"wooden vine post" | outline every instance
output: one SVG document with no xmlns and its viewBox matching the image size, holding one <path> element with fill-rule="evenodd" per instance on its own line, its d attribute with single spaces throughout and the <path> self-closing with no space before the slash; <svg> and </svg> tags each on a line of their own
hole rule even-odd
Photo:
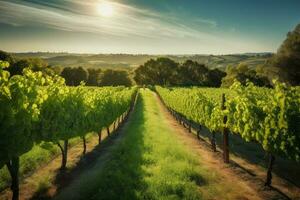
<svg viewBox="0 0 300 200">
<path fill-rule="evenodd" d="M 228 130 L 225 126 L 225 125 L 227 121 L 227 116 L 224 116 L 223 120 L 223 124 L 224 126 L 222 131 L 223 133 L 223 155 L 224 163 L 229 163 L 229 135 Z M 221 109 L 224 110 L 226 109 L 225 102 L 226 102 L 225 95 L 223 92 L 222 96 Z"/>
</svg>

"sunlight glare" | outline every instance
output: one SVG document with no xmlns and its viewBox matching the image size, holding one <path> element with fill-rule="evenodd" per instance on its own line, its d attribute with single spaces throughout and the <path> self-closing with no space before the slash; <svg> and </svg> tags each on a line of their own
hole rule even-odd
<svg viewBox="0 0 300 200">
<path fill-rule="evenodd" d="M 104 17 L 109 17 L 113 16 L 114 12 L 114 9 L 112 3 L 105 1 L 101 2 L 97 5 L 97 10 L 100 15 Z"/>
</svg>

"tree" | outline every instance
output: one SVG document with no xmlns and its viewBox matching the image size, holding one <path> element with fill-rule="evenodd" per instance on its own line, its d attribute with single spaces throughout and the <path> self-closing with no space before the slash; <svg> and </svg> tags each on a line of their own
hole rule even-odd
<svg viewBox="0 0 300 200">
<path fill-rule="evenodd" d="M 216 87 L 220 87 L 222 83 L 222 79 L 226 76 L 226 73 L 225 72 L 218 69 L 212 69 L 214 70 L 210 70 L 209 73 L 209 86 Z"/>
<path fill-rule="evenodd" d="M 10 72 L 11 76 L 18 75 L 22 75 L 23 73 L 23 71 L 24 69 L 29 67 L 30 65 L 30 64 L 29 60 L 25 59 L 20 59 L 22 60 L 19 60 L 12 64 L 11 67 L 7 70 Z"/>
<path fill-rule="evenodd" d="M 100 81 L 100 85 L 103 86 L 122 86 L 120 85 L 127 86 L 131 86 L 132 84 L 131 79 L 130 81 L 129 75 L 127 71 L 115 70 L 111 70 L 109 69 L 104 71 Z"/>
<path fill-rule="evenodd" d="M 270 80 L 274 79 L 278 79 L 280 81 L 288 83 L 292 85 L 300 85 L 300 24 L 298 24 L 295 29 L 287 34 L 287 37 L 279 48 L 276 54 L 264 65 L 264 69 L 260 68 L 260 72 L 266 75 Z"/>
<path fill-rule="evenodd" d="M 86 84 L 86 85 L 91 86 L 98 86 L 100 81 L 101 75 L 101 71 L 102 73 L 101 69 L 94 69 L 90 68 L 86 71 L 88 71 L 88 78 Z"/>
<path fill-rule="evenodd" d="M 212 70 L 208 69 L 205 65 L 191 60 L 187 60 L 183 63 L 179 64 L 168 58 L 159 58 L 155 60 L 151 59 L 141 66 L 135 70 L 135 74 L 134 78 L 137 83 L 141 85 L 145 84 L 158 85 L 170 85 L 193 86 L 210 86 L 217 87 L 221 85 L 221 80 L 225 75 L 225 73 L 217 69 Z"/>
<path fill-rule="evenodd" d="M 12 63 L 10 68 L 8 68 L 9 73 L 10 71 L 11 76 L 16 75 L 22 75 L 24 69 L 27 68 L 28 68 L 35 72 L 39 71 L 46 72 L 44 71 L 49 72 L 48 65 L 48 64 L 45 60 L 38 58 L 24 58 L 26 59 L 22 59 L 15 61 L 17 62 Z"/>
<path fill-rule="evenodd" d="M 206 65 L 200 64 L 191 60 L 188 60 L 183 63 L 183 64 L 179 66 L 177 74 L 180 86 L 181 85 L 190 85 L 207 86 L 209 83 L 209 69 L 204 66 Z"/>
<path fill-rule="evenodd" d="M 67 67 L 63 69 L 60 75 L 65 79 L 66 83 L 66 85 L 74 85 L 73 76 L 73 71 L 71 67 Z"/>
<path fill-rule="evenodd" d="M 74 75 L 73 73 L 73 77 L 74 85 L 80 85 L 81 80 L 82 81 L 86 82 L 88 77 L 88 74 L 86 70 L 81 67 L 77 67 L 79 68 L 74 68 L 73 71 Z"/>
<path fill-rule="evenodd" d="M 249 69 L 247 65 L 243 63 L 241 63 L 236 67 L 232 66 L 228 66 L 226 70 L 226 75 L 222 80 L 222 87 L 230 87 L 235 81 L 235 80 L 239 81 L 242 85 L 246 85 L 246 84 L 248 81 L 254 83 L 254 85 L 259 86 L 263 86 L 270 87 L 270 83 L 267 78 L 257 73 L 255 70 Z"/>
<path fill-rule="evenodd" d="M 0 50 L 0 59 L 1 61 L 5 61 L 9 63 L 10 65 L 14 63 L 15 61 L 12 55 L 4 51 Z"/>
<path fill-rule="evenodd" d="M 145 84 L 158 85 L 171 85 L 175 83 L 176 83 L 176 77 L 178 65 L 179 64 L 168 58 L 162 58 L 164 57 L 160 58 L 155 59 L 157 60 L 151 59 L 144 64 L 135 70 L 135 74 L 134 79 L 137 83 L 141 85 Z"/>
<path fill-rule="evenodd" d="M 86 70 L 85 70 L 81 67 L 76 68 L 66 67 L 66 69 L 65 67 L 61 73 L 61 76 L 66 79 L 66 84 L 70 86 L 76 86 L 80 85 L 81 80 L 82 81 L 87 82 L 88 76 L 88 74 Z"/>
</svg>

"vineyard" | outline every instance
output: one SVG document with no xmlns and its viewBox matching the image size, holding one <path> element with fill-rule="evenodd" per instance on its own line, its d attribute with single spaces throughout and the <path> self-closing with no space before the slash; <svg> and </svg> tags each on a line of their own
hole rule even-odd
<svg viewBox="0 0 300 200">
<path fill-rule="evenodd" d="M 35 173 L 45 163 L 51 163 L 58 155 L 61 160 L 59 169 L 60 173 L 67 173 L 73 166 L 67 166 L 69 151 L 79 143 L 82 147 L 82 157 L 86 157 L 88 141 L 97 139 L 97 143 L 103 145 L 103 131 L 108 138 L 119 124 L 123 123 L 129 117 L 129 122 L 122 132 L 126 133 L 114 143 L 114 139 L 110 137 L 112 144 L 109 148 L 109 159 L 103 159 L 98 151 L 99 160 L 95 160 L 95 168 L 89 169 L 76 178 L 79 182 L 72 183 L 58 194 L 58 199 L 68 199 L 71 195 L 73 199 L 118 199 L 119 195 L 132 199 L 156 199 L 176 197 L 190 199 L 213 198 L 240 199 L 240 194 L 236 194 L 237 191 L 245 191 L 243 198 L 256 197 L 253 199 L 261 199 L 256 190 L 230 183 L 232 177 L 242 185 L 247 184 L 231 171 L 231 176 L 225 175 L 224 169 L 216 168 L 214 162 L 210 163 L 202 157 L 189 150 L 175 134 L 185 132 L 178 127 L 170 128 L 171 120 L 164 112 L 163 105 L 190 133 L 195 128 L 199 139 L 204 128 L 208 129 L 210 134 L 209 139 L 213 154 L 217 151 L 217 138 L 221 136 L 223 159 L 225 163 L 230 163 L 230 135 L 237 135 L 246 143 L 251 142 L 260 146 L 269 156 L 269 161 L 264 182 L 266 188 L 272 186 L 272 169 L 276 158 L 283 158 L 296 163 L 300 161 L 300 125 L 300 88 L 287 86 L 281 83 L 275 83 L 274 89 L 256 87 L 250 83 L 246 86 L 236 83 L 229 89 L 220 88 L 180 87 L 169 87 L 154 86 L 155 94 L 148 89 L 140 89 L 136 87 L 90 87 L 83 84 L 75 87 L 65 85 L 64 79 L 58 76 L 51 76 L 25 69 L 22 75 L 11 76 L 6 70 L 8 63 L 0 61 L 0 120 L 0 189 L 7 192 L 9 185 L 12 192 L 12 199 L 19 199 L 21 186 L 26 178 Z M 211 170 L 208 166 L 217 169 L 212 176 Z M 205 148 L 201 153 L 210 154 Z M 130 117 L 129 112 L 136 108 Z M 53 179 L 48 186 L 54 185 Z M 164 105 L 159 104 L 161 99 Z"/>
<path fill-rule="evenodd" d="M 144 0 L 0 0 L 0 200 L 300 200 L 300 0 L 247 1 L 171 0 L 156 1 Z"/>
<path fill-rule="evenodd" d="M 229 89 L 193 88 L 169 88 L 155 87 L 158 93 L 168 108 L 178 117 L 183 117 L 187 119 L 190 127 L 192 122 L 198 123 L 201 130 L 201 125 L 209 129 L 212 134 L 211 139 L 212 148 L 215 150 L 215 136 L 216 132 L 223 132 L 223 142 L 224 161 L 229 163 L 228 132 L 239 135 L 247 142 L 254 141 L 260 144 L 266 152 L 270 153 L 270 159 L 269 168 L 265 185 L 271 185 L 271 171 L 275 155 L 280 155 L 299 162 L 300 150 L 300 138 L 299 134 L 300 130 L 300 97 L 299 88 L 295 87 L 288 87 L 283 84 L 276 84 L 275 89 L 260 88 L 256 87 L 251 84 L 247 86 L 241 86 L 238 82 Z"/>
<path fill-rule="evenodd" d="M 85 138 L 88 133 L 93 132 L 97 133 L 99 138 L 99 142 L 101 142 L 101 130 L 108 127 L 118 119 L 124 118 L 132 105 L 136 88 L 115 87 L 91 88 L 82 86 L 78 87 L 66 87 L 63 79 L 58 77 L 51 78 L 43 76 L 41 72 L 33 72 L 27 69 L 24 73 L 24 76 L 15 76 L 10 79 L 8 71 L 3 70 L 9 65 L 2 61 L 0 64 L 0 79 L 1 95 L 0 99 L 1 117 L 0 165 L 1 169 L 5 164 L 11 177 L 11 188 L 13 192 L 13 199 L 17 199 L 19 195 L 19 169 L 20 165 L 19 161 L 21 156 L 32 149 L 35 144 L 46 142 L 57 144 L 61 151 L 62 158 L 61 169 L 65 170 L 67 161 L 68 145 L 69 140 L 78 137 L 82 138 L 83 144 L 83 153 L 85 153 Z"/>
</svg>

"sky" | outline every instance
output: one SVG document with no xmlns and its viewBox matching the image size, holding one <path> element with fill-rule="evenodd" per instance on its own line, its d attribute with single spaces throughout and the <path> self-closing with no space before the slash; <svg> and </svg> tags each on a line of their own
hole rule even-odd
<svg viewBox="0 0 300 200">
<path fill-rule="evenodd" d="M 285 38 L 287 33 L 292 30 L 300 21 L 300 0 L 0 0 L 0 49 L 9 52 L 33 52 L 38 51 L 84 53 L 122 53 L 145 54 L 225 54 L 259 52 L 275 52 Z"/>
</svg>

